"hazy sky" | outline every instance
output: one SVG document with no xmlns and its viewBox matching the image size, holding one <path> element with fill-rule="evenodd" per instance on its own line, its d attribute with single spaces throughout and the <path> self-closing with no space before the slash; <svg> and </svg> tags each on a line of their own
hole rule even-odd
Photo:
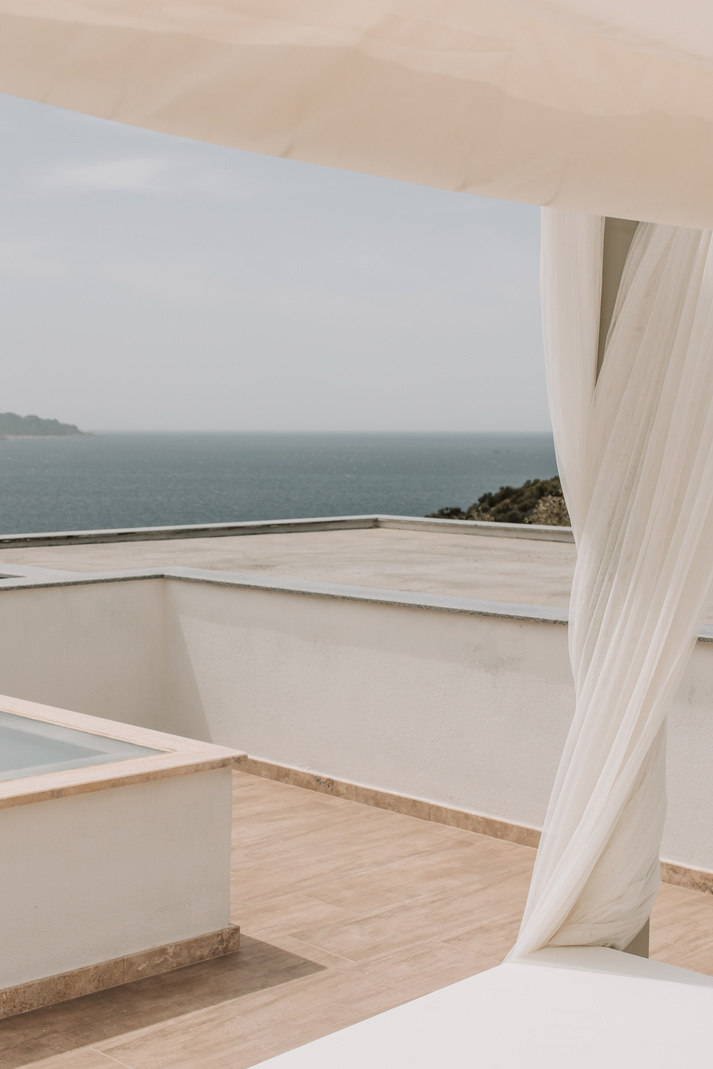
<svg viewBox="0 0 713 1069">
<path fill-rule="evenodd" d="M 0 273 L 2 277 L 3 386 L 0 409 L 56 417 L 87 429 L 266 430 L 549 430 L 545 391 L 538 293 L 538 209 L 240 152 L 236 150 L 155 134 L 0 95 L 0 132 L 4 146 L 0 186 Z"/>
</svg>

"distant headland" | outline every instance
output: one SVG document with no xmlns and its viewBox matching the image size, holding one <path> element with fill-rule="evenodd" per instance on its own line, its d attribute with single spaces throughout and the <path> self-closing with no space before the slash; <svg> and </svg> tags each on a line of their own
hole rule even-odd
<svg viewBox="0 0 713 1069">
<path fill-rule="evenodd" d="M 0 438 L 4 439 L 11 438 L 62 437 L 91 436 L 74 425 L 60 422 L 56 419 L 46 419 L 33 415 L 21 416 L 11 412 L 0 413 Z"/>
<path fill-rule="evenodd" d="M 563 526 L 571 526 L 559 477 L 554 477 L 547 480 L 528 480 L 521 487 L 501 486 L 497 492 L 483 494 L 477 502 L 465 510 L 455 507 L 443 508 L 431 514 L 429 518 Z"/>
</svg>

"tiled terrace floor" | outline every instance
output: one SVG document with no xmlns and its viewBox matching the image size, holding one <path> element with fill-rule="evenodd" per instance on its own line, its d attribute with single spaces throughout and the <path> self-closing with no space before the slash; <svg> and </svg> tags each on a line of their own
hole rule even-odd
<svg viewBox="0 0 713 1069">
<path fill-rule="evenodd" d="M 243 948 L 238 954 L 0 1022 L 0 1069 L 31 1065 L 40 1069 L 243 1069 L 269 1057 L 496 964 L 514 942 L 535 852 L 528 848 L 239 773 L 235 780 L 234 864 L 234 918 L 243 928 Z M 713 896 L 665 885 L 652 920 L 652 957 L 713 974 Z"/>
</svg>

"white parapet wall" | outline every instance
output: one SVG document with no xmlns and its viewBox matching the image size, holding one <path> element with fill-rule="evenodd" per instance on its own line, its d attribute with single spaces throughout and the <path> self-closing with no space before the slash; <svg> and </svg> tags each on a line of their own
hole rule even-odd
<svg viewBox="0 0 713 1069">
<path fill-rule="evenodd" d="M 525 825 L 540 827 L 575 702 L 564 625 L 533 619 L 488 615 L 482 607 L 467 611 L 372 601 L 171 581 L 168 604 L 171 648 L 181 663 L 167 677 L 177 686 L 168 703 L 212 741 L 246 750 L 251 756 Z M 713 716 L 713 642 L 699 641 L 669 715 L 668 787 L 669 812 L 662 854 L 668 861 L 713 871 Z"/>
<path fill-rule="evenodd" d="M 166 721 L 165 690 L 165 585 L 159 578 L 133 582 L 37 583 L 0 590 L 0 692 L 33 701 L 158 730 L 171 730 Z"/>
<path fill-rule="evenodd" d="M 562 613 L 526 607 L 293 582 L 271 583 L 260 577 L 171 569 L 139 580 L 41 583 L 0 591 L 0 691 L 246 750 L 252 757 L 521 824 L 540 827 L 573 707 L 573 694 Z M 669 717 L 669 814 L 663 851 L 664 858 L 694 868 L 713 870 L 713 837 L 710 833 L 713 791 L 713 642 L 699 641 Z"/>
<path fill-rule="evenodd" d="M 168 593 L 179 663 L 169 675 L 169 705 L 181 713 L 183 722 L 207 723 L 210 739 L 239 746 L 253 756 L 362 784 L 524 823 L 542 821 L 571 709 L 571 683 L 565 626 L 408 606 L 172 581 Z"/>
</svg>

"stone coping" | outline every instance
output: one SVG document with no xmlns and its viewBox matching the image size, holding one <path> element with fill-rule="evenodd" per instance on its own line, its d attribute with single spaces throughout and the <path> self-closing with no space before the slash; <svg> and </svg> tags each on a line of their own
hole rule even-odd
<svg viewBox="0 0 713 1069">
<path fill-rule="evenodd" d="M 479 599 L 332 583 L 283 577 L 274 580 L 266 579 L 262 573 L 242 573 L 174 566 L 163 568 L 132 569 L 102 572 L 76 572 L 10 565 L 13 575 L 7 571 L 0 573 L 0 592 L 58 587 L 85 586 L 109 583 L 154 580 L 171 580 L 357 602 L 479 616 L 534 623 L 568 625 L 569 611 L 561 607 Z M 696 640 L 705 643 L 713 643 L 713 624 L 701 624 Z"/>
<path fill-rule="evenodd" d="M 97 765 L 56 771 L 0 782 L 0 809 L 9 808 L 74 795 L 225 767 L 239 767 L 246 758 L 243 752 L 150 729 L 5 696 L 0 696 L 0 710 L 49 723 L 164 751 L 159 754 L 145 755 Z"/>
<path fill-rule="evenodd" d="M 568 622 L 568 610 L 555 606 L 543 606 L 441 595 L 289 578 L 268 579 L 261 573 L 242 573 L 175 566 L 157 569 L 138 569 L 93 573 L 51 572 L 38 568 L 35 576 L 32 568 L 23 565 L 22 574 L 0 580 L 0 596 L 6 591 L 93 585 L 121 582 L 156 580 L 170 580 L 279 593 L 419 609 L 562 625 Z"/>
<path fill-rule="evenodd" d="M 518 538 L 533 540 L 574 543 L 574 535 L 571 527 L 519 524 L 482 521 L 469 521 L 438 519 L 428 517 L 424 518 L 377 515 L 375 526 L 388 529 L 435 531 L 442 533 L 454 533 L 493 537 Z"/>
<path fill-rule="evenodd" d="M 381 588 L 285 578 L 267 579 L 259 573 L 238 573 L 178 567 L 163 570 L 163 577 L 181 581 L 268 591 L 391 606 L 545 623 L 566 624 L 568 620 L 567 610 L 560 607 L 523 604 Z"/>
<path fill-rule="evenodd" d="M 379 528 L 439 532 L 566 542 L 574 542 L 572 528 L 534 525 L 436 519 L 425 517 L 407 517 L 373 514 L 373 515 L 237 522 L 222 524 L 205 524 L 61 532 L 50 532 L 0 535 L 0 548 L 21 548 L 117 542 L 271 534 Z"/>
</svg>

